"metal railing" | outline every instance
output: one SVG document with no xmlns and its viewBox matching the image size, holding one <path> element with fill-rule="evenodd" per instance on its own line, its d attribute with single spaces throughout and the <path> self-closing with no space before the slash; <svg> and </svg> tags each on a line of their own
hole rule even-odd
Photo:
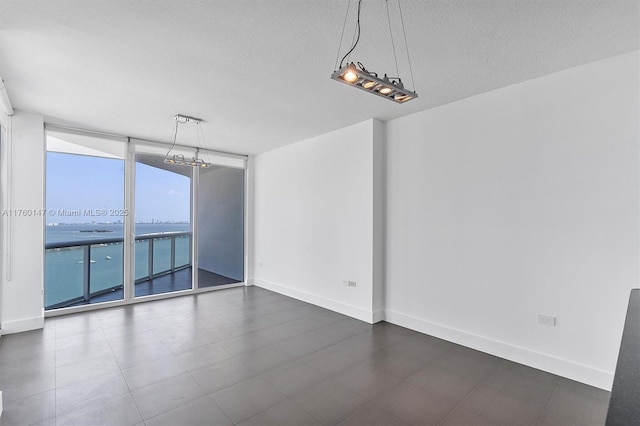
<svg viewBox="0 0 640 426">
<path fill-rule="evenodd" d="M 191 266 L 191 246 L 190 242 L 191 232 L 168 232 L 166 233 L 147 234 L 136 236 L 136 243 L 143 241 L 147 241 L 148 246 L 147 251 L 148 255 L 147 272 L 144 276 L 135 280 L 136 284 L 166 274 L 173 273 L 178 270 Z M 154 255 L 156 242 L 166 241 L 168 239 L 170 243 L 170 258 L 169 267 L 160 270 L 156 270 L 154 260 L 158 260 Z M 189 238 L 188 251 L 186 262 L 180 263 L 176 263 L 176 240 L 180 238 Z"/>
<path fill-rule="evenodd" d="M 78 264 L 82 264 L 82 293 L 66 299 L 45 306 L 46 310 L 70 306 L 80 303 L 87 303 L 92 298 L 122 289 L 124 276 L 122 265 L 124 256 L 120 247 L 118 256 L 113 246 L 124 246 L 124 238 L 104 238 L 59 242 L 45 243 L 45 257 L 55 252 L 71 251 L 75 249 L 82 250 L 81 260 L 74 261 Z M 142 244 L 148 244 L 147 251 L 146 273 L 139 274 L 138 262 L 135 263 L 135 284 L 147 281 L 162 275 L 171 274 L 177 271 L 191 266 L 191 232 L 167 232 L 141 235 L 135 236 L 135 245 Z M 92 265 L 97 264 L 92 256 L 99 248 L 108 253 L 114 253 L 116 261 L 108 266 L 114 266 L 109 272 L 118 277 L 116 282 L 100 283 L 92 288 Z M 154 254 L 163 242 L 169 244 L 169 252 L 168 263 L 165 267 Z M 188 254 L 182 253 L 183 261 L 177 261 L 176 239 L 187 239 Z M 46 266 L 45 271 L 45 295 L 49 286 L 54 285 L 65 285 L 59 282 L 49 282 L 51 275 Z M 72 264 L 75 259 L 70 254 L 66 260 Z M 104 260 L 114 260 L 113 256 L 107 255 Z M 64 277 L 71 282 L 74 277 Z M 119 273 L 112 273 L 116 267 Z M 136 255 L 139 250 L 135 247 Z"/>
</svg>

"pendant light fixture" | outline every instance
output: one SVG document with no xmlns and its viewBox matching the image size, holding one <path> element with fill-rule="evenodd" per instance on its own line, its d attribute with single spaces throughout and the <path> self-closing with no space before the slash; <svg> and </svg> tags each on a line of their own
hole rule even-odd
<svg viewBox="0 0 640 426">
<path fill-rule="evenodd" d="M 196 133 L 198 145 L 201 145 L 201 135 L 204 142 L 204 135 L 201 128 L 201 124 L 203 120 L 185 115 L 178 114 L 174 117 L 175 122 L 172 139 L 171 146 L 165 157 L 164 163 L 188 166 L 194 167 L 207 168 L 211 166 L 211 164 L 198 157 L 200 148 L 196 146 L 194 156 L 191 158 L 186 158 L 181 154 L 175 154 L 171 155 L 171 152 L 176 144 L 179 125 L 185 125 L 183 124 L 193 123 L 197 126 Z"/>
<path fill-rule="evenodd" d="M 345 61 L 357 46 L 360 39 L 361 28 L 360 23 L 360 13 L 362 0 L 358 0 L 356 30 L 356 37 L 352 46 L 342 58 L 338 66 L 336 57 L 336 66 L 337 70 L 332 73 L 331 78 L 338 81 L 398 103 L 403 103 L 418 97 L 417 93 L 404 87 L 404 85 L 400 77 L 388 77 L 386 72 L 382 78 L 375 72 L 369 71 L 359 62 L 347 62 L 345 65 Z M 407 58 L 413 86 L 415 87 L 404 26 L 400 1 L 401 0 L 397 0 Z M 391 25 L 389 10 L 388 0 L 384 0 L 386 4 L 388 22 L 391 41 L 396 67 L 396 74 L 399 74 L 397 58 Z M 345 19 L 337 57 L 339 57 L 347 19 L 345 15 Z M 346 11 L 348 16 L 351 0 L 350 0 Z"/>
</svg>

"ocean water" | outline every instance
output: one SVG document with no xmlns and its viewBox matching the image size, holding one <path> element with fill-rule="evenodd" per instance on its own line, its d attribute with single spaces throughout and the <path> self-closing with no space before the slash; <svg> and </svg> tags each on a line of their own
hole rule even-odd
<svg viewBox="0 0 640 426">
<path fill-rule="evenodd" d="M 99 243 L 100 239 L 123 238 L 124 229 L 122 224 L 76 224 L 72 225 L 46 226 L 46 243 L 82 241 L 96 241 L 90 247 L 90 293 L 122 285 L 124 273 L 123 267 L 124 259 L 123 242 L 111 243 Z M 45 307 L 64 302 L 83 295 L 84 259 L 84 246 L 79 247 L 61 248 L 45 250 Z M 153 239 L 153 274 L 171 269 L 171 238 Z M 149 240 L 142 240 L 135 243 L 135 280 L 149 276 Z M 165 232 L 190 232 L 190 224 L 175 224 L 158 223 L 154 224 L 135 224 L 135 235 L 155 234 Z M 190 262 L 189 256 L 190 236 L 176 237 L 176 266 L 185 265 Z"/>
</svg>

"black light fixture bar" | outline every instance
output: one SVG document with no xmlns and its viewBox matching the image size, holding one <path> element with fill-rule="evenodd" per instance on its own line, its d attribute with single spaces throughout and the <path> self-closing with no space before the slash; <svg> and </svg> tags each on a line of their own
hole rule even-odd
<svg viewBox="0 0 640 426">
<path fill-rule="evenodd" d="M 331 78 L 335 80 L 399 103 L 404 103 L 410 100 L 418 97 L 417 93 L 404 88 L 403 82 L 399 79 L 391 79 L 386 76 L 380 78 L 364 69 L 360 69 L 353 63 L 349 63 L 332 74 Z"/>
</svg>

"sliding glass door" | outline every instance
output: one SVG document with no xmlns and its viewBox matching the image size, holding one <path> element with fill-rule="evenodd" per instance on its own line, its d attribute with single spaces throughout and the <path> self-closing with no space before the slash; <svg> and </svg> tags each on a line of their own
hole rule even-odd
<svg viewBox="0 0 640 426">
<path fill-rule="evenodd" d="M 136 297 L 192 289 L 191 246 L 192 237 L 191 216 L 192 168 L 164 163 L 164 156 L 150 154 L 137 153 L 135 157 L 135 256 L 134 268 Z"/>
</svg>

